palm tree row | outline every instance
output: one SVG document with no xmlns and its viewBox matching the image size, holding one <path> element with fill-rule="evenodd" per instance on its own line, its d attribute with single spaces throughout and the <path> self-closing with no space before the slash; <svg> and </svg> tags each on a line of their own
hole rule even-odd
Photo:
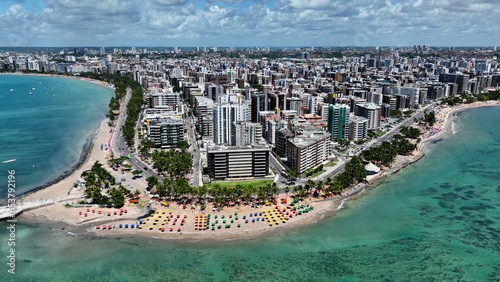
<svg viewBox="0 0 500 282">
<path fill-rule="evenodd" d="M 156 150 L 152 155 L 152 159 L 154 163 L 154 167 L 160 172 L 165 172 L 169 174 L 171 178 L 178 179 L 183 177 L 191 170 L 192 162 L 191 155 L 185 151 L 177 152 L 172 149 L 168 151 L 160 151 Z"/>
<path fill-rule="evenodd" d="M 276 183 L 271 183 L 267 185 L 258 187 L 249 185 L 248 186 L 238 184 L 233 187 L 224 187 L 216 183 L 211 189 L 204 186 L 200 187 L 191 187 L 185 179 L 181 179 L 173 180 L 166 178 L 162 184 L 156 177 L 151 176 L 146 179 L 150 188 L 153 193 L 158 195 L 162 199 L 166 199 L 182 203 L 199 203 L 204 204 L 208 202 L 212 202 L 218 206 L 231 204 L 236 202 L 257 203 L 263 203 L 268 201 L 278 195 L 279 193 Z"/>
<path fill-rule="evenodd" d="M 416 149 L 416 145 L 411 143 L 407 139 L 402 136 L 398 134 L 394 136 L 394 139 L 390 142 L 385 141 L 378 147 L 374 147 L 364 151 L 362 153 L 363 158 L 367 161 L 371 161 L 378 164 L 388 166 L 395 160 L 396 155 L 407 155 Z"/>
</svg>

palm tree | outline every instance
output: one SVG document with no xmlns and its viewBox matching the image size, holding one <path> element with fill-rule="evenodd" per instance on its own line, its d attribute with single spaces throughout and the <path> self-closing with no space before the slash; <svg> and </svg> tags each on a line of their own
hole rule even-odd
<svg viewBox="0 0 500 282">
<path fill-rule="evenodd" d="M 138 197 L 140 194 L 140 190 L 136 189 L 133 193 L 133 195 L 134 197 Z"/>
<path fill-rule="evenodd" d="M 279 194 L 279 190 L 276 184 L 276 183 L 273 182 L 273 185 L 271 186 L 271 190 L 272 196 L 273 194 L 276 198 Z"/>
<path fill-rule="evenodd" d="M 316 190 L 320 192 L 323 191 L 323 183 L 320 179 L 316 184 Z"/>
<path fill-rule="evenodd" d="M 146 180 L 148 184 L 149 187 L 151 187 L 151 189 L 155 187 L 159 184 L 159 180 L 154 176 L 149 176 Z"/>
</svg>

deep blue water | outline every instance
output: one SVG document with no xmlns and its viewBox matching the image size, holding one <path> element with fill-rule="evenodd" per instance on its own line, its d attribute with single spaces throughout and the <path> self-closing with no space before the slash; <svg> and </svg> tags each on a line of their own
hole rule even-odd
<svg viewBox="0 0 500 282">
<path fill-rule="evenodd" d="M 363 196 L 347 201 L 345 209 L 314 224 L 296 229 L 291 229 L 244 241 L 214 241 L 192 242 L 143 238 L 104 238 L 86 235 L 75 230 L 76 237 L 59 227 L 22 220 L 18 222 L 17 239 L 17 276 L 5 274 L 1 277 L 31 280 L 58 281 L 145 281 L 369 281 L 378 280 L 401 281 L 500 281 L 500 131 L 496 125 L 500 123 L 500 107 L 469 110 L 460 114 L 454 126 L 455 135 L 450 131 L 441 142 L 428 145 L 425 157 L 415 164 L 392 176 Z M 6 239 L 0 239 L 0 253 L 7 253 Z M 7 238 L 5 223 L 0 223 L 0 238 Z"/>
<path fill-rule="evenodd" d="M 0 75 L 0 162 L 12 159 L 18 160 L 7 164 L 0 164 L 0 181 L 5 182 L 0 185 L 0 196 L 4 200 L 6 189 L 6 170 L 16 169 L 16 193 L 20 194 L 42 185 L 59 177 L 78 162 L 82 154 L 84 147 L 107 113 L 109 101 L 114 91 L 99 85 L 73 79 L 54 77 L 11 75 Z"/>
</svg>

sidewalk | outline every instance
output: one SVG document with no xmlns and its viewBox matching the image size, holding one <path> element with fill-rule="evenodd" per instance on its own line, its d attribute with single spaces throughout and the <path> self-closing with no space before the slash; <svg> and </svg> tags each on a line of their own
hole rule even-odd
<svg viewBox="0 0 500 282">
<path fill-rule="evenodd" d="M 336 164 L 335 166 L 325 167 L 324 165 L 324 168 L 326 171 L 319 175 L 313 178 L 311 178 L 311 180 L 316 181 L 320 179 L 323 180 L 325 175 L 327 175 L 334 171 L 336 169 L 345 164 L 345 162 L 344 161 L 339 159 Z"/>
</svg>

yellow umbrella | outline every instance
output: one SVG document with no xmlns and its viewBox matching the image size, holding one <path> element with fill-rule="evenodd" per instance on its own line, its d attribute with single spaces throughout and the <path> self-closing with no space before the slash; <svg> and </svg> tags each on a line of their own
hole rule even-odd
<svg viewBox="0 0 500 282">
<path fill-rule="evenodd" d="M 142 225 L 139 225 L 139 229 L 142 229 Z"/>
<path fill-rule="evenodd" d="M 150 230 L 154 228 L 153 227 L 152 224 L 149 228 Z"/>
</svg>

